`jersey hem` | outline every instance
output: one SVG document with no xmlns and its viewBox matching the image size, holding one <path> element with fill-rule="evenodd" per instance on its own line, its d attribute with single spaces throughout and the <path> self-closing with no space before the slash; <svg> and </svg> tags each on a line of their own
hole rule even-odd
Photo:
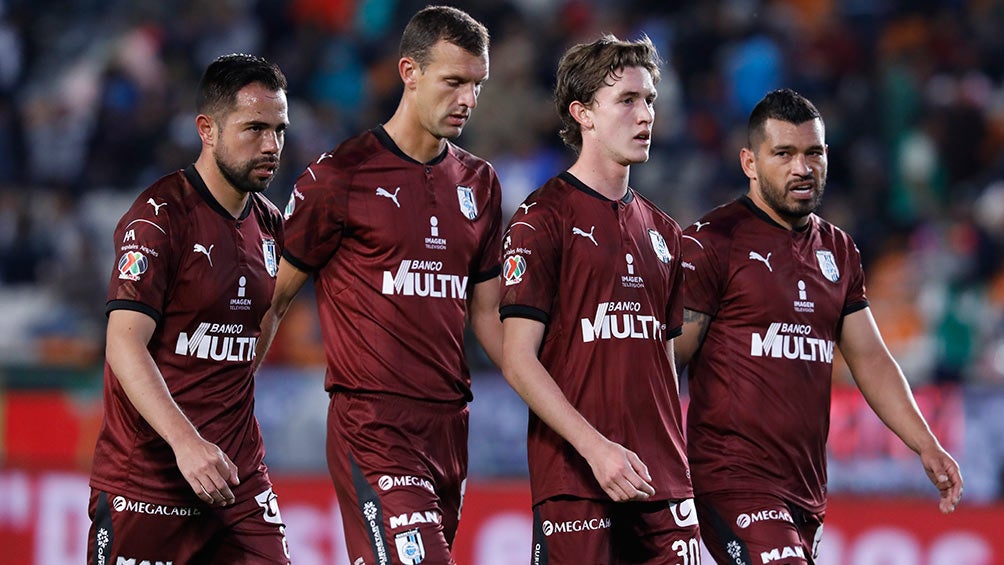
<svg viewBox="0 0 1004 565">
<path fill-rule="evenodd" d="M 139 488 L 134 485 L 126 485 L 92 476 L 89 481 L 89 486 L 93 489 L 113 495 L 120 495 L 137 501 L 169 506 L 197 507 L 205 511 L 210 508 L 195 495 L 194 491 L 190 491 L 191 497 L 184 496 L 180 497 L 174 495 L 181 487 L 168 492 Z M 243 502 L 252 499 L 263 491 L 273 486 L 267 473 L 257 472 L 253 477 L 241 481 L 241 485 L 237 487 L 231 487 L 235 492 L 236 502 Z M 189 490 L 188 485 L 184 487 Z"/>
<path fill-rule="evenodd" d="M 740 488 L 743 486 L 740 482 L 739 488 L 707 489 L 694 489 L 694 496 L 698 498 L 705 496 L 715 496 L 731 494 L 765 494 L 778 497 L 788 503 L 797 506 L 802 509 L 814 513 L 824 512 L 827 506 L 825 498 L 822 502 L 815 503 L 800 496 L 794 495 L 792 492 L 780 489 L 770 488 Z"/>
<path fill-rule="evenodd" d="M 604 502 L 614 502 L 604 493 L 593 493 L 552 492 L 545 493 L 540 496 L 533 495 L 531 505 L 536 506 L 549 500 L 562 499 L 566 500 L 570 499 L 589 500 Z M 679 501 L 694 498 L 695 494 L 692 489 L 675 492 L 671 492 L 646 499 L 642 502 L 662 502 Z"/>
</svg>

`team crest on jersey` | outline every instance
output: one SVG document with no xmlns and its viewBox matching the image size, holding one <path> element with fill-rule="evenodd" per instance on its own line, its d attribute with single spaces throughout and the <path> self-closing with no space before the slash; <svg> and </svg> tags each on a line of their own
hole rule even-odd
<svg viewBox="0 0 1004 565">
<path fill-rule="evenodd" d="M 470 220 L 474 220 L 477 216 L 477 206 L 474 199 L 473 190 L 471 187 L 457 185 L 457 193 L 461 212 Z"/>
<path fill-rule="evenodd" d="M 817 250 L 816 255 L 817 261 L 821 271 L 825 278 L 835 283 L 839 281 L 840 273 L 833 254 L 830 250 Z"/>
<path fill-rule="evenodd" d="M 117 266 L 119 273 L 119 279 L 135 281 L 138 281 L 141 275 L 147 271 L 149 262 L 143 253 L 136 251 L 130 251 L 123 254 L 119 260 Z"/>
<path fill-rule="evenodd" d="M 421 533 L 418 527 L 410 530 L 396 534 L 395 537 L 395 543 L 400 561 L 405 565 L 417 565 L 423 562 L 425 557 L 425 551 Z"/>
<path fill-rule="evenodd" d="M 657 231 L 653 229 L 649 229 L 648 231 L 653 248 L 658 258 L 663 262 L 668 264 L 672 258 L 667 245 L 662 235 Z"/>
<path fill-rule="evenodd" d="M 277 262 L 275 239 L 267 238 L 262 240 L 262 247 L 264 263 L 267 271 L 270 276 L 275 277 L 278 269 Z"/>
<path fill-rule="evenodd" d="M 527 268 L 526 260 L 520 255 L 514 255 L 506 258 L 503 268 L 503 274 L 506 286 L 510 286 L 520 283 Z"/>
</svg>

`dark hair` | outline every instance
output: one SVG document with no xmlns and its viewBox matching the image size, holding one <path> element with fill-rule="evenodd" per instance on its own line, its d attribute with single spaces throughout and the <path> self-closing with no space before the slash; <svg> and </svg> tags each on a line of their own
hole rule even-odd
<svg viewBox="0 0 1004 565">
<path fill-rule="evenodd" d="M 400 57 L 412 57 L 423 69 L 430 60 L 430 50 L 440 40 L 454 44 L 477 56 L 488 53 L 489 35 L 485 26 L 463 11 L 449 6 L 428 6 L 412 16 L 403 33 L 400 44 Z"/>
<path fill-rule="evenodd" d="M 816 119 L 823 120 L 818 110 L 808 99 L 791 89 L 787 88 L 771 91 L 759 101 L 752 111 L 749 117 L 747 131 L 747 142 L 751 150 L 764 138 L 764 124 L 769 119 L 774 119 L 797 125 Z"/>
<path fill-rule="evenodd" d="M 197 110 L 200 114 L 215 115 L 229 111 L 235 104 L 238 91 L 256 81 L 272 91 L 287 90 L 286 78 L 277 65 L 257 56 L 245 54 L 230 54 L 219 57 L 208 66 L 200 81 L 196 106 Z"/>
<path fill-rule="evenodd" d="M 596 92 L 605 85 L 612 86 L 625 68 L 640 67 L 649 71 L 655 84 L 659 81 L 661 60 L 654 45 L 646 34 L 634 42 L 620 40 L 613 35 L 606 34 L 591 43 L 574 45 L 561 57 L 556 77 L 555 102 L 562 125 L 560 135 L 565 144 L 577 151 L 581 149 L 582 139 L 580 124 L 570 115 L 569 105 L 576 100 L 587 105 L 592 104 Z"/>
</svg>

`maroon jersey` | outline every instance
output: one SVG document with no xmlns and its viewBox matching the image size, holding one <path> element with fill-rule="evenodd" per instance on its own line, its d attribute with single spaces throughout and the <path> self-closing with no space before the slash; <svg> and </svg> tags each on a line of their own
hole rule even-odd
<svg viewBox="0 0 1004 565">
<path fill-rule="evenodd" d="M 422 164 L 406 156 L 380 127 L 345 141 L 331 152 L 322 154 L 297 180 L 286 210 L 286 246 L 282 256 L 298 269 L 316 273 L 317 299 L 327 361 L 326 389 L 390 393 L 424 400 L 453 401 L 471 398 L 469 370 L 464 356 L 463 335 L 469 294 L 472 286 L 498 276 L 501 211 L 501 191 L 494 169 L 486 162 L 452 144 L 433 162 Z"/>
<path fill-rule="evenodd" d="M 657 500 L 689 498 L 692 494 L 684 446 L 679 398 L 665 342 L 680 334 L 682 323 L 680 244 L 681 230 L 674 220 L 631 189 L 621 201 L 612 201 L 595 192 L 566 171 L 530 195 L 511 220 L 504 242 L 502 317 L 518 316 L 537 320 L 548 326 L 538 358 L 574 407 L 603 435 L 637 453 L 651 471 Z M 528 455 L 534 504 L 558 495 L 608 500 L 586 461 L 572 446 L 530 412 Z"/>
<path fill-rule="evenodd" d="M 278 210 L 261 195 L 253 194 L 240 218 L 235 220 L 213 197 L 193 165 L 185 170 L 163 177 L 140 195 L 120 221 L 114 235 L 118 259 L 111 278 L 107 310 L 125 309 L 143 312 L 158 322 L 148 348 L 175 401 L 205 439 L 216 444 L 236 464 L 241 484 L 233 489 L 239 501 L 256 495 L 270 487 L 263 461 L 264 450 L 254 410 L 252 363 L 262 317 L 270 305 L 277 269 L 277 254 L 282 244 L 281 218 Z M 172 449 L 134 409 L 107 362 L 104 383 L 105 418 L 98 438 L 90 484 L 96 489 L 165 504 L 187 504 L 199 501 L 177 467 Z"/>
<path fill-rule="evenodd" d="M 843 316 L 867 307 L 860 255 L 849 235 L 813 214 L 805 229 L 789 230 L 773 221 L 746 197 L 712 211 L 685 231 L 683 245 L 685 276 L 684 304 L 687 309 L 710 315 L 711 321 L 702 345 L 690 363 L 690 407 L 688 413 L 688 443 L 696 493 L 735 491 L 772 493 L 814 512 L 825 508 L 826 461 L 825 448 L 829 425 L 830 395 L 834 349 Z"/>
</svg>

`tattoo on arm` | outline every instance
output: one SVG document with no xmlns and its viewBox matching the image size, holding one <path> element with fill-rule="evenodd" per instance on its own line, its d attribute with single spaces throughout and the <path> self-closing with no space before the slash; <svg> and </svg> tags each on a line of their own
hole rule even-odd
<svg viewBox="0 0 1004 565">
<path fill-rule="evenodd" d="M 684 309 L 683 316 L 683 320 L 684 324 L 696 323 L 699 329 L 698 343 L 703 342 L 705 335 L 710 324 L 711 318 L 710 316 L 704 313 L 686 309 Z"/>
</svg>

